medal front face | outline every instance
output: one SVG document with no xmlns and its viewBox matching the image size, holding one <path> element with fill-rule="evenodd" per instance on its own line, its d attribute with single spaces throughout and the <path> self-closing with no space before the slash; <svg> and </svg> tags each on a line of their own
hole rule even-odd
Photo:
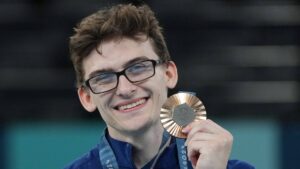
<svg viewBox="0 0 300 169">
<path fill-rule="evenodd" d="M 206 111 L 204 106 L 202 102 L 195 96 L 189 93 L 181 92 L 180 92 L 168 98 L 164 105 L 162 106 L 160 114 L 161 123 L 166 130 L 168 132 L 172 135 L 179 138 L 187 138 L 186 134 L 185 134 L 181 132 L 183 128 L 192 122 L 206 119 Z"/>
</svg>

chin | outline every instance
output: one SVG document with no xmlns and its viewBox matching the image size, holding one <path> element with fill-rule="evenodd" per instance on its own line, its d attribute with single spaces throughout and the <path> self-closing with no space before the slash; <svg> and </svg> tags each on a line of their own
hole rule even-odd
<svg viewBox="0 0 300 169">
<path fill-rule="evenodd" d="M 134 134 L 134 133 L 138 134 L 142 134 L 149 129 L 150 129 L 153 124 L 153 120 L 150 120 L 149 118 L 147 119 L 143 119 L 135 120 L 131 121 L 126 124 L 125 123 L 124 129 L 128 132 Z"/>
</svg>

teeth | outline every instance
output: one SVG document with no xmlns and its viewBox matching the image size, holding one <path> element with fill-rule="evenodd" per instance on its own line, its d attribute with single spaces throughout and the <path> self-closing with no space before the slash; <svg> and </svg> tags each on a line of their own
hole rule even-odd
<svg viewBox="0 0 300 169">
<path fill-rule="evenodd" d="M 124 110 L 132 108 L 142 104 L 145 102 L 145 99 L 144 99 L 137 101 L 137 102 L 126 105 L 121 106 L 120 105 L 119 110 Z"/>
</svg>

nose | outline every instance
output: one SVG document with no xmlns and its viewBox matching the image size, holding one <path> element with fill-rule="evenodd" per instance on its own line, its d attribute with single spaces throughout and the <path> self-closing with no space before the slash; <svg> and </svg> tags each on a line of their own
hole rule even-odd
<svg viewBox="0 0 300 169">
<path fill-rule="evenodd" d="M 136 85 L 132 83 L 123 75 L 122 74 L 119 78 L 119 81 L 116 92 L 117 95 L 123 97 L 128 98 L 132 96 L 136 90 Z"/>
</svg>

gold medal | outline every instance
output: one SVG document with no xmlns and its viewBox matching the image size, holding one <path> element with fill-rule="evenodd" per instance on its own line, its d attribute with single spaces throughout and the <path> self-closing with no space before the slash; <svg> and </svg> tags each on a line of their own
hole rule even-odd
<svg viewBox="0 0 300 169">
<path fill-rule="evenodd" d="M 181 132 L 184 127 L 192 122 L 206 119 L 206 111 L 204 106 L 202 102 L 195 96 L 194 95 L 187 92 L 180 92 L 169 97 L 161 109 L 160 116 L 161 122 L 164 128 L 172 135 L 179 138 L 186 138 L 186 134 L 185 134 Z"/>
</svg>

